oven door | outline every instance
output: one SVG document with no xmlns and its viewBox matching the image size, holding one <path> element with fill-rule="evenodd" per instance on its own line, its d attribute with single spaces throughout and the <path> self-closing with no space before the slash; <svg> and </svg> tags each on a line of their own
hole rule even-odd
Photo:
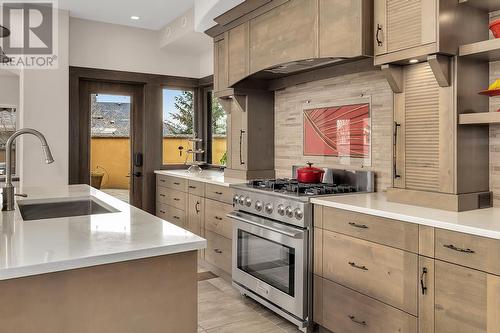
<svg viewBox="0 0 500 333">
<path fill-rule="evenodd" d="M 233 219 L 233 250 L 232 277 L 233 281 L 279 307 L 289 313 L 301 319 L 305 319 L 307 312 L 307 286 L 308 230 L 292 227 L 263 218 L 241 212 L 234 212 L 227 215 Z"/>
</svg>

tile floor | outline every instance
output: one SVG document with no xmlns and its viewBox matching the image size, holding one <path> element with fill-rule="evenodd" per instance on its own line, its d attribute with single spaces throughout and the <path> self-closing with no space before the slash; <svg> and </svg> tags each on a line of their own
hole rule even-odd
<svg viewBox="0 0 500 333">
<path fill-rule="evenodd" d="M 250 298 L 242 297 L 238 291 L 227 281 L 219 277 L 214 277 L 198 282 L 199 293 L 198 302 L 198 333 L 299 333 L 301 332 L 292 324 L 272 312 Z M 202 267 L 198 270 L 203 272 L 207 271 Z M 200 266 L 204 265 L 200 261 Z"/>
<path fill-rule="evenodd" d="M 129 203 L 129 190 L 123 189 L 101 189 L 101 191 L 106 193 L 110 195 L 127 203 Z"/>
</svg>

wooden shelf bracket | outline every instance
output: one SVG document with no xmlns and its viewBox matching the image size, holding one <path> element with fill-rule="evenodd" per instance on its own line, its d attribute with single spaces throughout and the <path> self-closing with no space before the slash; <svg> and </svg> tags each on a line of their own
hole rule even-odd
<svg viewBox="0 0 500 333">
<path fill-rule="evenodd" d="M 433 72 L 439 86 L 444 87 L 449 87 L 451 84 L 451 59 L 450 57 L 438 54 L 427 56 L 427 60 Z"/>
<path fill-rule="evenodd" d="M 381 65 L 381 69 L 387 80 L 391 88 L 394 93 L 402 93 L 403 91 L 403 87 L 404 77 L 403 68 L 402 66 L 387 64 Z"/>
</svg>

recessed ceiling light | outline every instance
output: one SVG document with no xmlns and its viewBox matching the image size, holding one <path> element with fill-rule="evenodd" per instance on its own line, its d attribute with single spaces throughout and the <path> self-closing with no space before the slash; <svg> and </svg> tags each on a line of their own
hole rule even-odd
<svg viewBox="0 0 500 333">
<path fill-rule="evenodd" d="M 420 61 L 417 59 L 411 59 L 410 58 L 409 63 L 414 64 L 414 63 L 418 63 Z"/>
<path fill-rule="evenodd" d="M 134 20 L 138 20 L 141 18 L 138 16 L 131 16 L 130 19 Z"/>
</svg>

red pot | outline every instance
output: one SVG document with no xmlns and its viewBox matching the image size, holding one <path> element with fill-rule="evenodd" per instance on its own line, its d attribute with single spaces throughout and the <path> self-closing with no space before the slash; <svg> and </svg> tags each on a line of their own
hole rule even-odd
<svg viewBox="0 0 500 333">
<path fill-rule="evenodd" d="M 492 32 L 495 38 L 499 38 L 500 36 L 500 19 L 497 19 L 489 24 L 489 28 Z"/>
<path fill-rule="evenodd" d="M 303 167 L 298 169 L 297 172 L 297 179 L 299 182 L 306 183 L 321 183 L 323 178 L 324 170 L 319 168 L 313 167 L 312 168 L 312 163 L 308 162 L 307 161 L 308 167 Z"/>
</svg>

